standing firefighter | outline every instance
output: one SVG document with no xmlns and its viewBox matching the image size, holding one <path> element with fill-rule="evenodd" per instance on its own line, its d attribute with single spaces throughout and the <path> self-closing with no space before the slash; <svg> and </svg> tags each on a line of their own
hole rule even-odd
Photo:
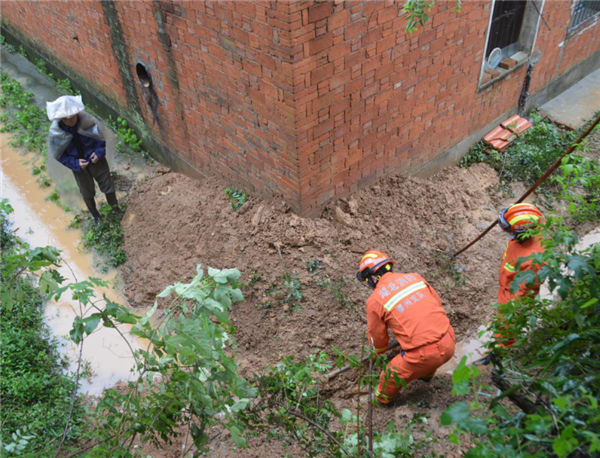
<svg viewBox="0 0 600 458">
<path fill-rule="evenodd" d="M 438 368 L 453 356 L 455 347 L 455 334 L 442 306 L 439 294 L 417 273 L 393 273 L 394 262 L 386 254 L 373 250 L 366 253 L 361 260 L 357 278 L 375 290 L 366 301 L 369 340 L 373 342 L 377 354 L 386 352 L 389 340 L 388 333 L 389 326 L 402 348 L 401 353 L 392 360 L 381 374 L 376 393 L 377 400 L 384 405 L 390 403 L 403 386 L 416 379 L 430 381 Z"/>
<path fill-rule="evenodd" d="M 499 289 L 497 299 L 498 303 L 502 305 L 519 297 L 535 297 L 539 292 L 540 286 L 537 280 L 534 285 L 527 286 L 525 282 L 521 283 L 518 290 L 514 294 L 510 292 L 511 284 L 518 272 L 529 270 L 537 274 L 542 265 L 534 265 L 531 259 L 523 262 L 517 268 L 518 258 L 525 258 L 535 253 L 544 253 L 541 236 L 531 236 L 528 231 L 544 223 L 544 217 L 538 208 L 530 204 L 516 204 L 502 210 L 499 215 L 499 226 L 507 233 L 510 238 L 502 259 L 499 271 Z M 511 339 L 501 346 L 509 347 L 514 344 L 515 340 Z M 503 338 L 502 334 L 496 334 L 495 338 Z"/>
<path fill-rule="evenodd" d="M 95 201 L 95 185 L 94 181 L 98 183 L 101 191 L 106 194 L 106 200 L 113 210 L 119 210 L 116 196 L 115 187 L 106 158 L 106 142 L 99 129 L 97 119 L 85 112 L 81 96 L 63 96 L 52 102 L 47 102 L 47 114 L 52 123 L 49 130 L 49 156 L 72 170 L 74 176 L 83 199 L 88 209 L 97 222 L 100 218 L 100 214 L 97 209 Z"/>
</svg>

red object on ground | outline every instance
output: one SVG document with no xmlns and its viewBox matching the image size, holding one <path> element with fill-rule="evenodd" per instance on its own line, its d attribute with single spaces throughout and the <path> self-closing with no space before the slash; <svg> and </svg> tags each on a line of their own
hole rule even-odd
<svg viewBox="0 0 600 458">
<path fill-rule="evenodd" d="M 504 151 L 509 145 L 516 137 L 511 131 L 499 126 L 494 129 L 488 134 L 484 137 L 484 141 L 495 149 L 499 151 Z"/>
<path fill-rule="evenodd" d="M 454 332 L 442 306 L 439 294 L 417 273 L 394 273 L 390 272 L 382 276 L 366 304 L 369 337 L 373 342 L 376 352 L 383 353 L 387 348 L 389 340 L 387 328 L 390 328 L 404 351 L 392 361 L 381 374 L 378 389 L 376 394 L 379 401 L 383 403 L 390 402 L 394 396 L 401 388 L 394 379 L 401 378 L 407 383 L 418 378 L 433 376 L 438 367 L 451 358 L 454 352 Z"/>
<path fill-rule="evenodd" d="M 501 123 L 501 126 L 513 132 L 518 135 L 522 135 L 526 131 L 534 125 L 526 119 L 521 117 L 515 114 L 514 116 L 505 121 Z"/>
<path fill-rule="evenodd" d="M 527 120 L 517 115 L 515 115 L 501 123 L 501 126 L 496 127 L 488 134 L 484 137 L 484 141 L 493 148 L 501 152 L 505 150 L 510 144 L 513 141 L 517 138 L 517 135 L 521 135 L 534 125 Z"/>
</svg>

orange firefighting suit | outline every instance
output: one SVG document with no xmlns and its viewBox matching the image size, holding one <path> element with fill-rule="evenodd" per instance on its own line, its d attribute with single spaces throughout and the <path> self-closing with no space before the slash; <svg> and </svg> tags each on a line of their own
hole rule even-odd
<svg viewBox="0 0 600 458">
<path fill-rule="evenodd" d="M 382 276 L 373 292 L 366 302 L 369 341 L 373 341 L 377 353 L 384 353 L 389 343 L 388 330 L 389 326 L 402 348 L 402 352 L 392 360 L 381 374 L 376 393 L 377 399 L 382 403 L 389 403 L 400 390 L 403 385 L 402 380 L 407 384 L 416 379 L 421 378 L 429 379 L 434 376 L 436 370 L 453 356 L 455 347 L 455 335 L 443 308 L 438 293 L 417 273 L 397 273 L 389 272 Z"/>
<path fill-rule="evenodd" d="M 528 287 L 524 281 L 520 286 L 515 295 L 510 292 L 510 286 L 517 273 L 523 271 L 530 270 L 537 274 L 542 265 L 532 266 L 532 260 L 523 261 L 518 271 L 516 267 L 518 259 L 527 257 L 534 253 L 539 253 L 544 252 L 544 248 L 541 244 L 542 239 L 541 235 L 527 239 L 522 244 L 515 240 L 510 240 L 504 253 L 500 267 L 499 276 L 499 289 L 497 298 L 498 304 L 504 304 L 519 297 L 527 296 L 534 297 L 539 293 L 540 286 L 536 281 L 535 285 Z M 500 345 L 508 348 L 514 344 L 515 339 L 509 339 L 506 344 Z M 498 339 L 503 337 L 500 332 L 494 336 Z"/>
</svg>

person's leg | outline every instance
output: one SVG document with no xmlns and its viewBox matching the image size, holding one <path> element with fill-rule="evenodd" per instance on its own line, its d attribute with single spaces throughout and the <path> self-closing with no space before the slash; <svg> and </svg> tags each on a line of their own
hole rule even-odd
<svg viewBox="0 0 600 458">
<path fill-rule="evenodd" d="M 118 204 L 114 182 L 110 174 L 110 170 L 106 158 L 103 158 L 95 164 L 90 164 L 91 172 L 99 186 L 101 191 L 106 195 L 107 202 L 113 210 L 120 211 Z"/>
<path fill-rule="evenodd" d="M 503 343 L 498 343 L 497 345 L 504 348 L 509 348 L 513 346 L 516 342 L 516 339 L 512 338 L 507 339 L 505 335 L 502 331 L 498 331 L 500 332 L 494 334 L 494 339 L 497 341 L 506 341 Z M 499 311 L 498 315 L 500 319 L 505 326 L 504 329 L 508 329 L 509 326 L 506 325 L 506 321 L 503 316 Z"/>
<path fill-rule="evenodd" d="M 391 402 L 399 391 L 409 383 L 417 378 L 414 373 L 411 365 L 407 360 L 407 354 L 403 351 L 392 359 L 385 369 L 381 372 L 379 382 L 375 394 L 376 399 L 382 404 L 387 404 Z"/>
<path fill-rule="evenodd" d="M 377 400 L 383 404 L 390 403 L 401 388 L 414 380 L 420 379 L 431 380 L 439 367 L 448 361 L 454 355 L 455 347 L 455 334 L 453 328 L 450 326 L 447 333 L 438 343 L 423 348 L 408 352 L 402 352 L 392 360 L 381 374 L 379 384 L 376 393 Z"/>
<path fill-rule="evenodd" d="M 95 201 L 95 188 L 94 181 L 90 173 L 86 172 L 86 169 L 79 172 L 73 171 L 74 176 L 79 189 L 88 210 L 95 220 L 98 220 L 100 218 L 100 214 L 97 209 Z"/>
</svg>

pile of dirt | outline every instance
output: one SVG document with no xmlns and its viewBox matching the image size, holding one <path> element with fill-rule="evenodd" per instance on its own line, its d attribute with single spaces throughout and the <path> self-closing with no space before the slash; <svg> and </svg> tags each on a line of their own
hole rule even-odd
<svg viewBox="0 0 600 458">
<path fill-rule="evenodd" d="M 130 195 L 123 223 L 128 260 L 122 269 L 128 299 L 133 306 L 148 307 L 165 286 L 191 278 L 198 264 L 220 268 L 236 267 L 241 270 L 245 301 L 234 305 L 232 316 L 238 347 L 236 354 L 241 374 L 248 377 L 288 355 L 304 356 L 317 349 L 330 350 L 332 345 L 350 353 L 359 354 L 366 326 L 364 303 L 371 290 L 356 281 L 355 274 L 361 254 L 370 249 L 381 249 L 396 261 L 396 272 L 419 272 L 438 291 L 459 340 L 472 334 L 494 314 L 499 262 L 508 238 L 497 228 L 453 263 L 448 262 L 448 255 L 472 240 L 496 218 L 500 208 L 508 203 L 499 199 L 497 173 L 483 163 L 467 169 L 451 167 L 436 176 L 424 179 L 395 176 L 384 179 L 376 185 L 329 205 L 318 219 L 306 219 L 293 214 L 285 203 L 251 198 L 238 213 L 232 209 L 221 185 L 212 180 L 200 181 L 160 169 L 156 175 L 137 184 Z M 441 374 L 430 386 L 417 381 L 406 389 L 396 408 L 378 410 L 374 420 L 377 428 L 383 430 L 387 421 L 417 414 L 429 419 L 435 437 L 442 442 L 433 448 L 447 456 L 460 452 L 461 446 L 449 446 L 446 438 L 449 431 L 439 427 L 438 418 L 448 404 L 454 402 L 450 393 L 451 380 L 449 374 Z M 325 394 L 339 407 L 356 409 L 357 371 L 351 371 L 330 383 Z M 284 284 L 297 273 L 303 298 L 295 307 Z M 253 445 L 267 456 L 278 456 L 280 445 L 259 442 Z M 237 451 L 221 440 L 213 450 L 220 456 L 233 456 Z"/>
<path fill-rule="evenodd" d="M 366 322 L 362 307 L 371 290 L 354 280 L 360 255 L 369 249 L 380 249 L 396 260 L 396 272 L 419 272 L 438 291 L 459 338 L 467 334 L 491 316 L 497 287 L 497 270 L 506 239 L 498 228 L 453 264 L 447 262 L 447 254 L 467 243 L 494 219 L 500 206 L 492 197 L 498 184 L 496 172 L 484 165 L 476 165 L 467 170 L 453 167 L 434 177 L 423 179 L 394 176 L 327 207 L 320 218 L 306 219 L 293 214 L 284 202 L 267 202 L 252 198 L 238 213 L 231 208 L 221 186 L 213 181 L 198 181 L 173 173 L 161 173 L 138 184 L 131 194 L 123 223 L 128 260 L 122 270 L 130 305 L 141 307 L 151 305 L 163 288 L 174 282 L 191 278 L 197 264 L 220 268 L 236 267 L 242 271 L 246 301 L 235 305 L 232 316 L 236 328 L 241 368 L 255 371 L 290 354 L 303 355 L 315 349 L 327 349 L 332 345 L 355 353 L 359 349 Z M 296 307 L 284 301 L 289 291 L 283 283 L 293 272 L 299 276 L 303 298 Z M 313 273 L 306 267 L 312 262 Z"/>
</svg>

